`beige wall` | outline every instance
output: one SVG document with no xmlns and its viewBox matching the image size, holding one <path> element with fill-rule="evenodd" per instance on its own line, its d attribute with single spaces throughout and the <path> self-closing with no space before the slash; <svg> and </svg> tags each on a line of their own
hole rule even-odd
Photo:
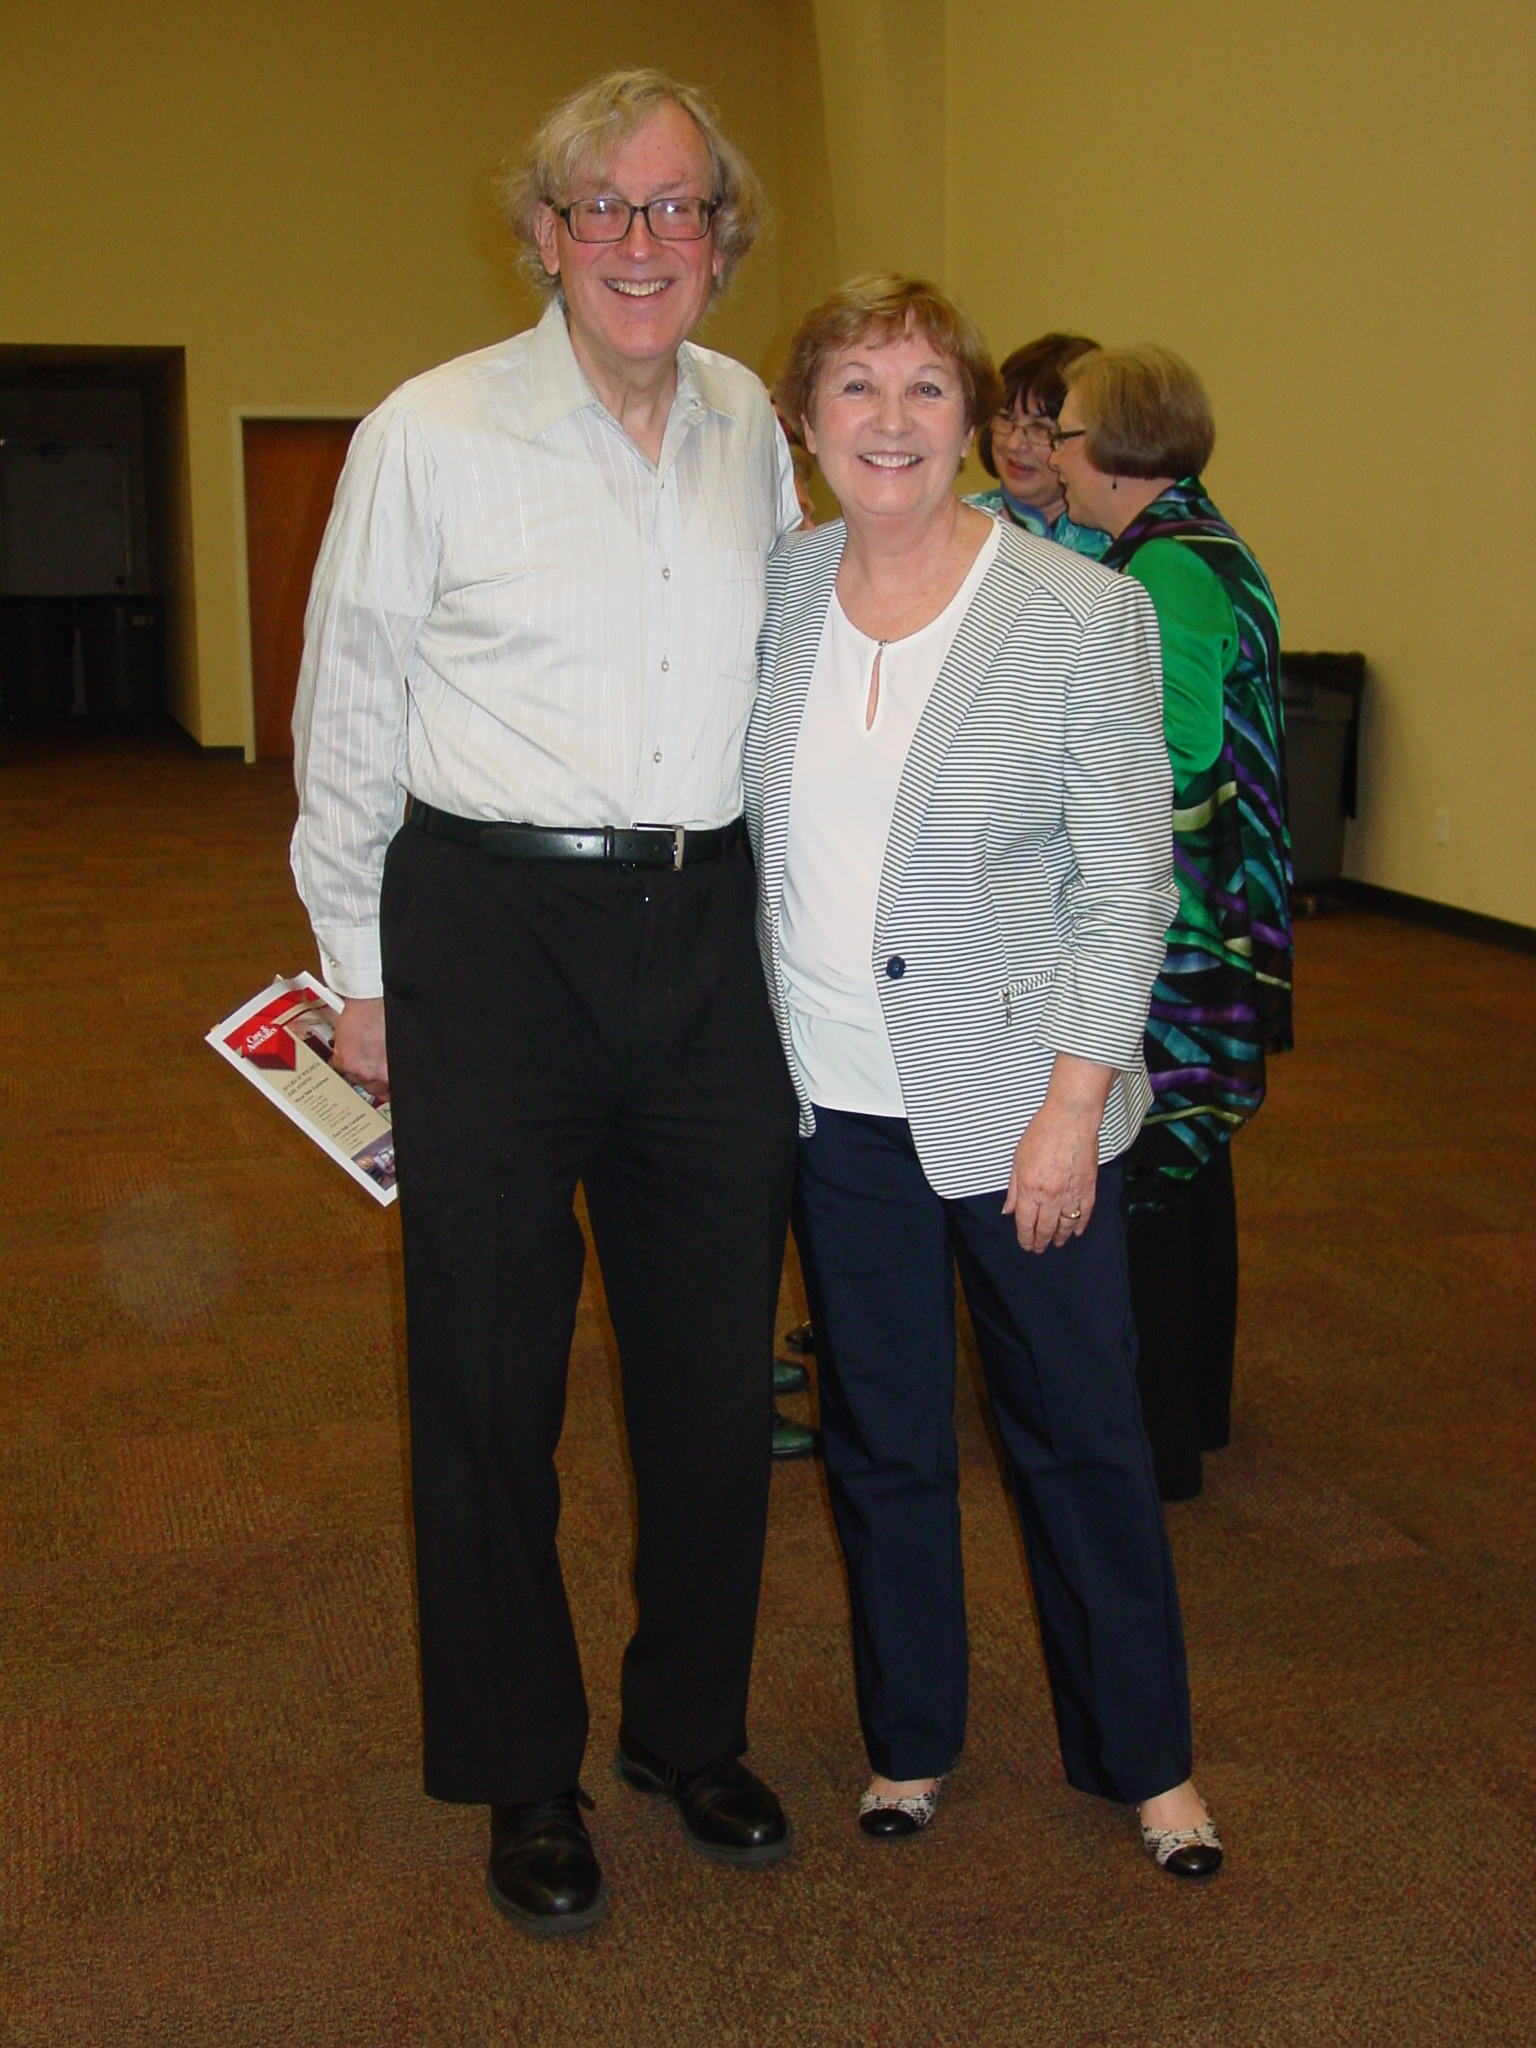
<svg viewBox="0 0 1536 2048">
<path fill-rule="evenodd" d="M 511 277 L 510 252 L 487 193 L 493 167 L 551 99 L 611 63 L 656 62 L 710 88 L 777 199 L 782 161 L 800 204 L 780 207 L 781 230 L 746 266 L 703 338 L 769 368 L 793 321 L 783 291 L 816 295 L 836 272 L 825 220 L 826 165 L 809 0 L 568 0 L 559 8 L 497 0 L 331 0 L 318 8 L 289 0 L 76 0 L 69 8 L 6 8 L 0 79 L 0 344 L 185 346 L 196 605 L 196 677 L 177 713 L 205 745 L 241 744 L 245 731 L 238 607 L 233 415 L 244 408 L 364 412 L 406 375 L 529 323 L 539 306 Z"/>
<path fill-rule="evenodd" d="M 905 0 L 815 0 L 815 20 L 830 173 L 830 212 L 835 231 L 839 274 L 843 279 L 871 269 L 899 269 L 938 279 L 945 272 L 945 86 L 946 52 L 945 15 L 943 6 L 914 7 Z"/>
<path fill-rule="evenodd" d="M 1078 326 L 1106 341 L 1158 338 L 1186 353 L 1208 379 L 1219 425 L 1212 491 L 1271 573 L 1289 647 L 1363 648 L 1372 663 L 1358 823 L 1350 828 L 1349 870 L 1364 880 L 1536 925 L 1536 653 L 1530 592 L 1536 516 L 1536 8 L 1491 0 L 1339 6 L 1332 0 L 1187 0 L 1175 9 L 1116 0 L 1095 7 L 950 0 L 946 158 L 948 276 L 1000 352 L 1049 325 Z M 1435 811 L 1451 813 L 1450 845 L 1435 844 Z"/>
<path fill-rule="evenodd" d="M 843 274 L 887 262 L 935 273 L 972 306 L 999 352 L 1048 324 L 1077 324 L 1107 340 L 1158 337 L 1188 353 L 1210 382 L 1221 434 L 1210 482 L 1276 582 L 1288 646 L 1363 647 L 1374 668 L 1350 871 L 1381 884 L 1536 925 L 1536 665 L 1525 595 L 1536 536 L 1536 11 L 1523 0 L 1470 0 L 1454 12 L 1417 0 L 1344 8 L 1314 0 L 1188 0 L 1176 10 L 1108 0 L 1092 10 L 1039 0 L 711 0 L 577 0 L 557 11 L 522 0 L 335 0 L 319 9 L 288 0 L 77 0 L 72 9 L 8 9 L 0 77 L 0 343 L 186 347 L 197 681 L 180 714 L 205 744 L 243 739 L 232 418 L 240 409 L 363 410 L 411 372 L 525 324 L 538 308 L 515 282 L 486 188 L 495 161 L 552 97 L 606 63 L 656 61 L 709 86 L 765 177 L 779 225 L 705 335 L 771 374 L 799 313 Z"/>
<path fill-rule="evenodd" d="M 1210 384 L 1221 435 L 1209 482 L 1275 582 L 1288 647 L 1364 649 L 1373 669 L 1363 740 L 1360 819 L 1349 829 L 1348 871 L 1381 885 L 1536 926 L 1536 651 L 1528 592 L 1536 529 L 1536 10 L 1525 0 L 1384 0 L 1342 8 L 1331 0 L 1189 0 L 1169 9 L 1134 0 L 954 0 L 918 11 L 898 0 L 815 0 L 840 268 L 895 264 L 938 274 L 980 319 L 998 355 L 1047 326 L 1076 326 L 1108 342 L 1158 338 L 1189 355 Z M 1435 840 L 1439 812 L 1450 813 L 1450 843 Z"/>
</svg>

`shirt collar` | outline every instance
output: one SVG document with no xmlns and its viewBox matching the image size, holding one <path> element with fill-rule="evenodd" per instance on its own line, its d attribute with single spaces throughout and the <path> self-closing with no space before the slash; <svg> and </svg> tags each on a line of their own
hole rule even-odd
<svg viewBox="0 0 1536 2048">
<path fill-rule="evenodd" d="M 563 419 L 600 402 L 571 345 L 563 300 L 557 293 L 533 332 L 529 358 L 531 388 L 527 430 L 531 439 Z M 672 413 L 680 425 L 693 425 L 708 411 L 728 416 L 732 410 L 727 392 L 707 354 L 695 349 L 685 340 L 677 352 L 677 390 Z"/>
<path fill-rule="evenodd" d="M 527 416 L 527 431 L 531 439 L 573 414 L 599 402 L 571 346 L 562 298 L 556 293 L 534 331 L 528 357 L 531 390 Z"/>
</svg>

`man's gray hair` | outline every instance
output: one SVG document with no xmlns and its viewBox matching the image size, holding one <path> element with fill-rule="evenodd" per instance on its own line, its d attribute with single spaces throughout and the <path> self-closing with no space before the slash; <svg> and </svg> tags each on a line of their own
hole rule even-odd
<svg viewBox="0 0 1536 2048">
<path fill-rule="evenodd" d="M 707 147 L 711 161 L 714 245 L 723 262 L 713 290 L 724 291 L 756 237 L 766 212 L 761 187 L 748 161 L 724 133 L 714 106 L 702 93 L 652 68 L 614 71 L 586 85 L 552 110 L 498 177 L 496 190 L 503 215 L 522 245 L 521 268 L 540 289 L 553 294 L 559 283 L 546 272 L 537 249 L 535 227 L 540 204 L 569 204 L 575 182 L 582 174 L 604 173 L 618 150 L 660 106 L 676 104 L 692 119 Z"/>
</svg>

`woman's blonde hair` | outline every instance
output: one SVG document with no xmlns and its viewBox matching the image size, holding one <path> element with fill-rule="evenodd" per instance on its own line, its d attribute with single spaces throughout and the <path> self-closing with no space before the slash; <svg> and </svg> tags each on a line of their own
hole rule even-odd
<svg viewBox="0 0 1536 2048">
<path fill-rule="evenodd" d="M 968 426 L 978 428 L 998 411 L 1002 388 L 986 342 L 972 318 L 928 282 L 879 271 L 854 278 L 808 313 L 798 329 L 773 394 L 781 413 L 797 423 L 811 418 L 819 377 L 827 358 L 862 341 L 883 345 L 915 332 L 924 335 L 937 352 L 955 365 L 964 393 Z"/>
<path fill-rule="evenodd" d="M 1174 352 L 1151 343 L 1116 349 L 1100 349 L 1080 357 L 1063 370 L 1067 389 L 1077 395 L 1086 431 L 1084 445 L 1091 462 L 1104 474 L 1143 478 L 1199 476 L 1210 458 L 1217 438 L 1211 404 L 1199 377 L 1192 367 Z"/>
<path fill-rule="evenodd" d="M 605 172 L 614 154 L 660 106 L 674 104 L 690 117 L 705 142 L 710 156 L 714 246 L 722 261 L 713 289 L 723 292 L 762 227 L 766 213 L 761 187 L 748 161 L 724 133 L 714 106 L 702 93 L 653 69 L 618 70 L 593 81 L 556 106 L 498 176 L 495 188 L 503 216 L 523 246 L 520 266 L 539 288 L 553 294 L 560 281 L 546 272 L 537 249 L 536 226 L 540 205 L 567 205 L 578 176 Z"/>
</svg>

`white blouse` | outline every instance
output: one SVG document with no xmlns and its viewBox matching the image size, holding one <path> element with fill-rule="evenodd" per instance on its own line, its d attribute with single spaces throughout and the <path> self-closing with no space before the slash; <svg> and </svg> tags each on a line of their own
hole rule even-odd
<svg viewBox="0 0 1536 2048">
<path fill-rule="evenodd" d="M 930 624 L 904 639 L 880 643 L 850 623 L 834 590 L 810 683 L 795 755 L 781 915 L 781 958 L 787 987 L 792 1043 L 814 1105 L 851 1112 L 905 1119 L 907 1111 L 878 996 L 872 954 L 879 889 L 892 816 L 912 739 L 959 627 L 998 549 L 1000 528 L 993 526 L 955 597 Z M 881 672 L 874 721 L 866 727 L 871 675 L 878 654 Z"/>
</svg>

